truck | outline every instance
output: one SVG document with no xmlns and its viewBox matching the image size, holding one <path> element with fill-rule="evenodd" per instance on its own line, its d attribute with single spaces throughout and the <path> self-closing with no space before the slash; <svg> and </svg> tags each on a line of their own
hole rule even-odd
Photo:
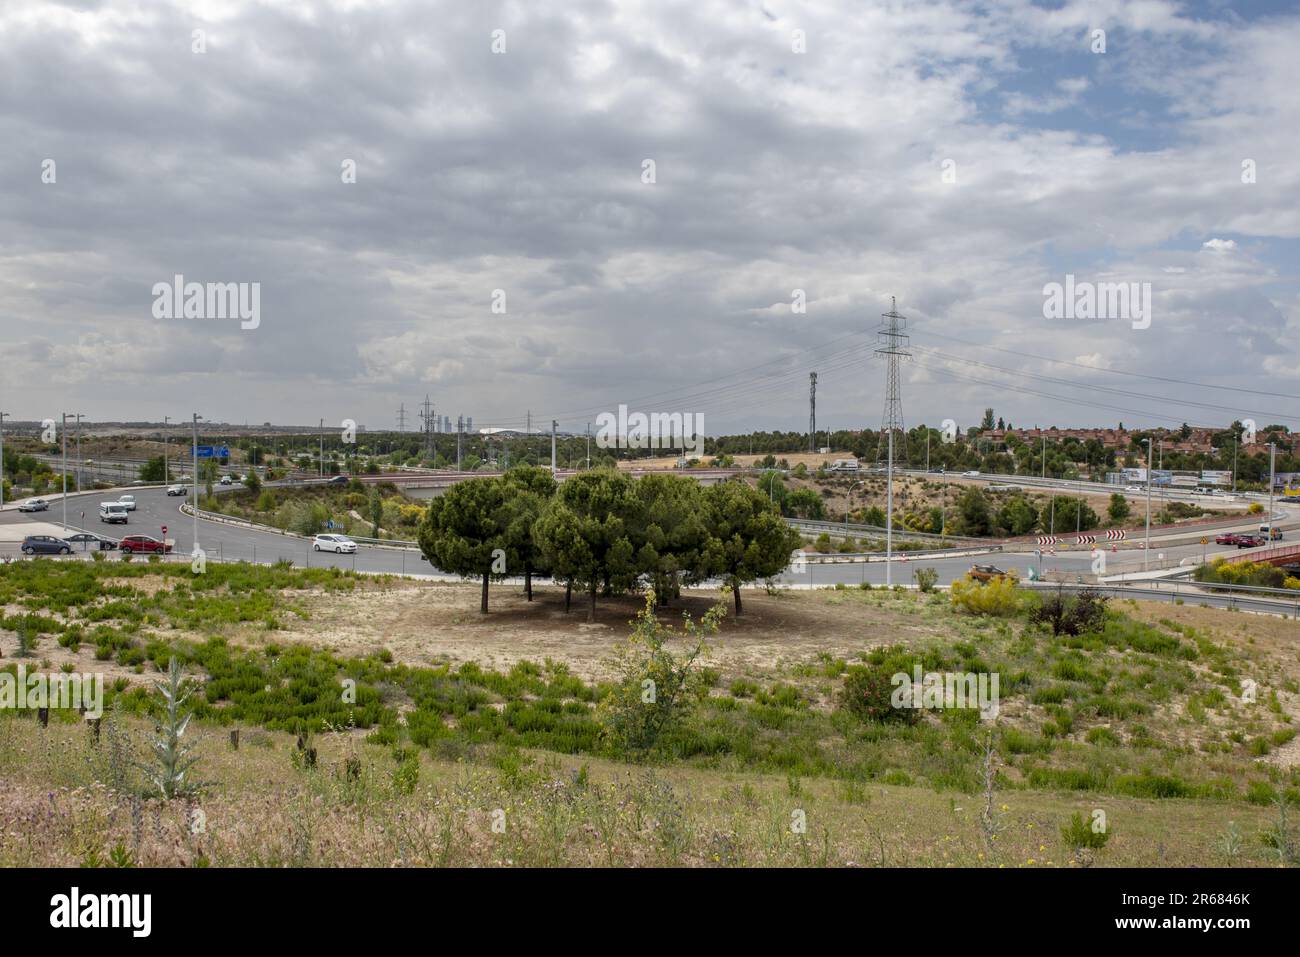
<svg viewBox="0 0 1300 957">
<path fill-rule="evenodd" d="M 121 502 L 101 502 L 99 506 L 99 515 L 101 522 L 127 524 L 129 519 L 129 513 L 127 505 Z"/>
<path fill-rule="evenodd" d="M 838 459 L 834 460 L 828 470 L 834 472 L 844 471 L 855 472 L 859 470 L 859 461 L 853 458 L 848 459 Z"/>
</svg>

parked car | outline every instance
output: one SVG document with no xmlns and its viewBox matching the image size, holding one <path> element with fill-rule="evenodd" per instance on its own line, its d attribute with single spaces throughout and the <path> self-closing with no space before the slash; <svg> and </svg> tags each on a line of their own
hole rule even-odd
<svg viewBox="0 0 1300 957">
<path fill-rule="evenodd" d="M 117 541 L 113 539 L 86 532 L 69 535 L 63 540 L 86 550 L 111 550 L 117 548 Z"/>
<path fill-rule="evenodd" d="M 143 535 L 130 535 L 121 539 L 119 543 L 120 550 L 125 554 L 130 554 L 135 552 L 146 553 L 168 553 L 172 551 L 172 546 L 152 537 Z"/>
<path fill-rule="evenodd" d="M 1239 533 L 1223 533 L 1216 536 L 1215 543 L 1221 545 L 1236 545 L 1241 537 Z"/>
<path fill-rule="evenodd" d="M 1256 547 L 1265 544 L 1264 536 L 1247 534 L 1239 536 L 1236 544 L 1239 549 L 1242 548 Z"/>
<path fill-rule="evenodd" d="M 21 503 L 18 507 L 19 512 L 30 512 L 47 511 L 50 503 L 46 500 L 38 498 L 34 498 Z"/>
<path fill-rule="evenodd" d="M 134 511 L 136 508 L 136 502 L 133 494 L 123 494 L 118 498 L 118 503 L 126 506 L 128 511 Z"/>
<path fill-rule="evenodd" d="M 337 553 L 354 553 L 358 550 L 355 542 L 343 535 L 321 534 L 316 536 L 313 541 L 313 550 L 318 551 L 331 551 Z"/>
<path fill-rule="evenodd" d="M 71 545 L 67 542 L 53 536 L 43 535 L 32 535 L 25 537 L 20 547 L 22 553 L 27 555 L 42 554 L 61 554 L 66 555 L 71 553 Z"/>
<path fill-rule="evenodd" d="M 176 484 L 168 486 L 166 493 L 169 496 L 185 496 L 188 491 L 187 486 Z"/>
<path fill-rule="evenodd" d="M 972 566 L 968 575 L 973 580 L 985 583 L 998 579 L 1005 578 L 1015 578 L 1013 574 L 998 568 L 992 565 L 982 565 L 978 564 Z"/>
<path fill-rule="evenodd" d="M 120 502 L 101 502 L 99 508 L 99 515 L 101 522 L 128 524 L 129 512 L 127 504 Z"/>
</svg>

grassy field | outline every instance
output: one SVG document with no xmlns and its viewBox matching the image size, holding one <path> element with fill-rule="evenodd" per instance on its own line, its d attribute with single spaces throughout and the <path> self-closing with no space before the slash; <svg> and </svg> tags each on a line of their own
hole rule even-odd
<svg viewBox="0 0 1300 957">
<path fill-rule="evenodd" d="M 281 864 L 711 864 L 1076 866 L 1081 865 L 1265 865 L 1294 860 L 1300 748 L 1294 732 L 1300 673 L 1294 622 L 1206 609 L 1127 602 L 1110 605 L 1099 627 L 1057 637 L 1022 608 L 991 616 L 963 612 L 944 594 L 852 589 L 754 594 L 740 619 L 725 617 L 695 665 L 689 699 L 648 750 L 630 750 L 610 734 L 611 709 L 628 681 L 626 642 L 640 599 L 606 599 L 595 626 L 564 613 L 560 593 L 538 588 L 535 602 L 499 586 L 489 617 L 474 614 L 476 586 L 357 576 L 335 570 L 221 564 L 196 577 L 181 565 L 33 561 L 0 567 L 0 666 L 14 671 L 19 632 L 35 642 L 26 668 L 105 673 L 110 703 L 97 741 L 77 714 L 56 711 L 45 728 L 29 712 L 0 711 L 0 830 L 0 863 Z M 848 704 L 847 687 L 920 665 L 927 672 L 999 674 L 1001 711 L 994 722 L 969 709 L 932 709 L 897 720 L 868 720 Z M 188 800 L 160 801 L 145 786 L 146 740 L 161 708 L 153 683 L 174 655 L 200 684 L 190 700 L 202 793 Z M 688 611 L 698 620 L 716 599 L 693 593 L 633 630 L 662 629 Z M 1108 823 L 1104 843 L 1064 829 L 1101 811 Z M 691 642 L 679 633 L 666 640 L 663 653 L 680 665 Z"/>
</svg>

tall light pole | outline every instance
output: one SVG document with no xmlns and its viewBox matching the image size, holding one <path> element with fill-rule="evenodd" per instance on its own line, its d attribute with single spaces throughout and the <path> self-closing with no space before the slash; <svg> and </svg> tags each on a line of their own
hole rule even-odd
<svg viewBox="0 0 1300 957">
<path fill-rule="evenodd" d="M 892 484 L 894 441 L 894 429 L 889 429 L 887 464 L 887 486 L 886 537 L 887 552 L 886 559 L 886 587 L 892 586 L 892 513 L 893 491 Z"/>
<path fill-rule="evenodd" d="M 553 477 L 557 474 L 556 447 L 558 422 L 552 419 L 551 430 L 551 469 Z"/>
<path fill-rule="evenodd" d="M 1148 448 L 1148 463 L 1146 471 L 1147 484 L 1146 493 L 1146 517 L 1145 526 L 1144 559 L 1143 567 L 1145 572 L 1149 567 L 1151 512 L 1152 456 L 1153 445 L 1151 437 L 1149 436 L 1144 440 Z"/>
<path fill-rule="evenodd" d="M 198 549 L 198 515 L 199 503 L 198 480 L 199 475 L 198 462 L 198 443 L 197 430 L 198 414 L 194 413 L 192 418 L 193 438 L 192 452 L 193 456 L 193 536 L 194 548 Z"/>
<path fill-rule="evenodd" d="M 864 484 L 865 480 L 858 480 L 851 484 L 848 491 L 848 503 L 846 508 L 845 527 L 845 534 L 847 540 L 849 520 L 852 504 L 852 497 L 853 489 L 858 486 Z"/>
<path fill-rule="evenodd" d="M 169 417 L 165 416 L 164 419 L 164 485 L 168 484 L 169 480 L 168 465 L 168 433 L 167 429 L 169 422 Z"/>
<path fill-rule="evenodd" d="M 1237 491 L 1237 459 L 1240 430 L 1234 430 L 1233 439 L 1234 437 L 1234 448 L 1232 474 L 1232 491 L 1235 495 Z"/>
<path fill-rule="evenodd" d="M 590 444 L 591 440 L 590 427 L 590 423 L 587 423 L 586 436 L 586 467 L 589 471 L 591 467 L 590 460 Z"/>
<path fill-rule="evenodd" d="M 81 493 L 81 471 L 82 467 L 81 460 L 81 421 L 84 417 L 80 411 L 77 414 L 77 490 Z"/>
<path fill-rule="evenodd" d="M 324 435 L 324 421 L 322 417 L 320 421 L 320 431 L 319 438 L 320 446 L 319 471 L 320 477 L 324 477 L 323 439 Z"/>
<path fill-rule="evenodd" d="M 4 503 L 3 468 L 3 420 L 9 414 L 4 412 L 0 412 L 0 508 Z"/>
<path fill-rule="evenodd" d="M 66 430 L 66 420 L 69 414 L 65 412 L 62 415 L 61 431 L 62 453 L 62 521 L 64 532 L 68 532 L 67 517 L 67 453 Z"/>
<path fill-rule="evenodd" d="M 1273 502 L 1275 479 L 1275 442 L 1269 442 L 1270 458 L 1270 473 L 1268 507 L 1268 517 L 1267 522 L 1269 530 L 1267 534 L 1269 543 L 1273 542 L 1273 527 L 1272 523 L 1273 519 Z"/>
</svg>

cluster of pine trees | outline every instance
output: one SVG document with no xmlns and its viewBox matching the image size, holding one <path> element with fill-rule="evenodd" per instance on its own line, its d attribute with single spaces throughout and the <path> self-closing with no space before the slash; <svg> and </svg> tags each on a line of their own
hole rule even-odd
<svg viewBox="0 0 1300 957">
<path fill-rule="evenodd" d="M 717 579 L 732 589 L 737 615 L 741 612 L 740 585 L 780 573 L 801 541 L 766 496 L 737 479 L 705 487 L 687 476 L 653 475 L 635 479 L 611 469 L 586 470 L 557 485 L 548 470 L 525 465 L 501 475 L 461 481 L 431 503 L 418 532 L 419 548 L 434 567 L 455 574 L 482 579 L 481 612 L 488 613 L 489 581 L 522 576 L 531 601 L 533 575 L 544 575 L 566 585 L 566 612 L 575 588 L 588 596 L 588 621 L 594 620 L 597 595 L 616 595 L 650 587 L 661 604 L 678 596 L 682 586 Z"/>
</svg>

